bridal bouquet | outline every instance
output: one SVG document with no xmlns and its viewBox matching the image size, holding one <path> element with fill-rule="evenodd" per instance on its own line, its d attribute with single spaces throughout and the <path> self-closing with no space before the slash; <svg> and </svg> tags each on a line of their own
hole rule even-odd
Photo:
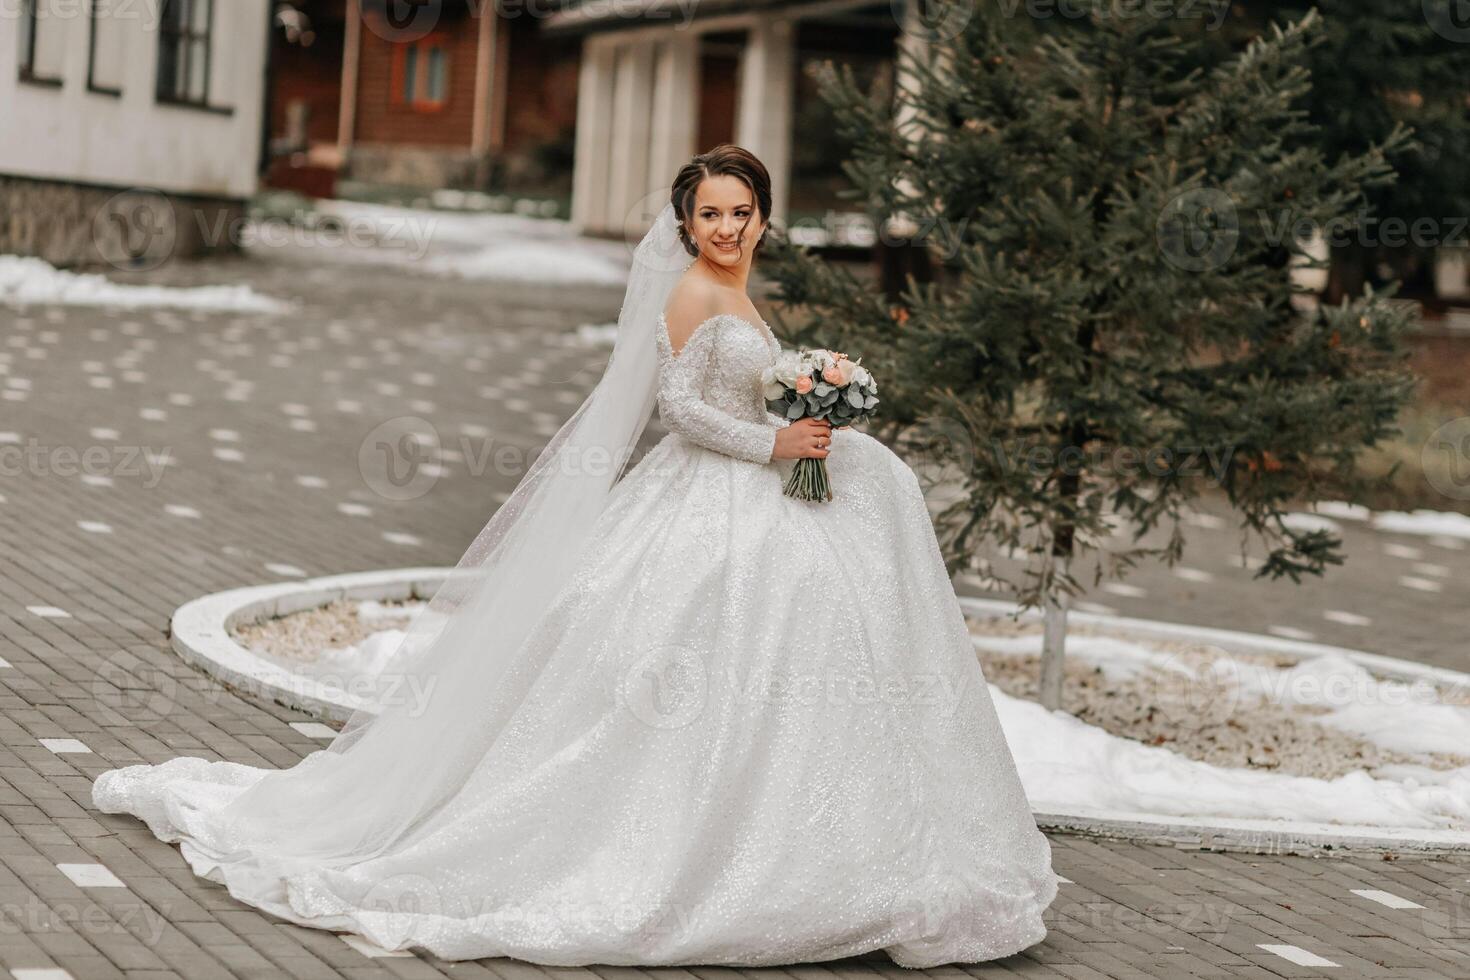
<svg viewBox="0 0 1470 980">
<path fill-rule="evenodd" d="M 775 363 L 762 372 L 763 392 L 768 408 L 792 421 L 805 417 L 828 420 L 834 428 L 853 424 L 870 416 L 878 402 L 876 380 L 859 362 L 848 359 L 846 354 L 822 349 L 782 351 Z M 784 495 L 811 501 L 832 499 L 825 458 L 803 457 L 798 460 L 784 487 Z"/>
</svg>

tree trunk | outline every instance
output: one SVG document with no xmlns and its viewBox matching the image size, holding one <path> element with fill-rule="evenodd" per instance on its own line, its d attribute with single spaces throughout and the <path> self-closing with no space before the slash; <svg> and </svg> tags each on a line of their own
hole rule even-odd
<svg viewBox="0 0 1470 980">
<path fill-rule="evenodd" d="M 880 288 L 889 303 L 896 303 L 907 288 L 910 274 L 919 284 L 932 281 L 934 274 L 933 263 L 927 247 L 921 243 L 888 243 L 880 239 L 874 246 L 874 257 L 877 267 Z"/>
<path fill-rule="evenodd" d="M 1373 252 L 1355 241 L 1332 250 L 1328 280 L 1323 297 L 1324 305 L 1337 306 L 1345 298 L 1351 299 L 1361 295 L 1364 285 L 1370 280 Z"/>
<path fill-rule="evenodd" d="M 1065 592 L 1048 594 L 1044 602 L 1044 635 L 1039 686 L 1039 703 L 1051 711 L 1061 708 L 1065 657 L 1065 647 L 1069 602 L 1070 596 Z M 1065 573 L 1067 559 L 1057 558 L 1059 572 Z"/>
</svg>

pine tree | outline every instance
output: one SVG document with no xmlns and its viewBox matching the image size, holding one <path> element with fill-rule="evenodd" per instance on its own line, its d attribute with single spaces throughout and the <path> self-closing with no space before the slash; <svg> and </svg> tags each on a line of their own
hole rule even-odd
<svg viewBox="0 0 1470 980">
<path fill-rule="evenodd" d="M 878 226 L 903 231 L 927 245 L 940 272 L 932 283 L 911 282 L 895 305 L 850 271 L 780 244 L 768 264 L 798 343 L 817 343 L 863 356 L 882 386 L 886 424 L 917 468 L 938 465 L 951 477 L 933 510 L 937 536 L 950 571 L 986 571 L 985 556 L 1001 549 L 1030 555 L 1027 571 L 1002 583 L 1047 614 L 1041 693 L 1047 707 L 1059 707 L 1066 614 L 1083 557 L 1094 558 L 1093 584 L 1148 557 L 1178 560 L 1185 504 L 1217 486 L 1240 516 L 1243 541 L 1264 540 L 1269 552 L 1256 574 L 1297 581 L 1341 561 L 1341 542 L 1328 531 L 1296 529 L 1282 517 L 1328 473 L 1349 485 L 1357 452 L 1388 435 L 1411 386 L 1401 340 L 1410 316 L 1387 290 L 1304 311 L 1283 260 L 1308 261 L 1302 245 L 1312 227 L 1355 218 L 1366 190 L 1394 179 L 1388 156 L 1411 144 L 1402 128 L 1365 152 L 1328 161 L 1314 145 L 1303 104 L 1311 85 L 1304 61 L 1321 34 L 1316 13 L 1271 31 L 1208 71 L 1189 68 L 1200 33 L 1153 3 L 1122 8 L 1103 0 L 1079 0 L 1086 17 L 1017 18 L 998 5 L 929 4 L 931 24 L 952 25 L 901 55 L 898 92 L 860 89 L 849 72 L 828 65 L 818 81 L 858 150 L 844 169 Z M 1145 548 L 1142 537 L 1157 528 L 1168 531 L 1164 545 Z M 1108 541 L 1116 524 L 1132 538 Z"/>
</svg>

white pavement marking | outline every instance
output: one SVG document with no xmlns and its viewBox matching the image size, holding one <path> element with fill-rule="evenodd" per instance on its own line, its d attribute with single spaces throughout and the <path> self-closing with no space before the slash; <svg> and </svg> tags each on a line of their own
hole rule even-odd
<svg viewBox="0 0 1470 980">
<path fill-rule="evenodd" d="M 1432 579 L 1408 575 L 1399 577 L 1399 583 L 1404 587 L 1426 592 L 1437 593 L 1441 592 L 1443 587 L 1441 583 Z"/>
<path fill-rule="evenodd" d="M 201 517 L 201 513 L 195 508 L 186 505 L 176 504 L 169 504 L 164 507 L 166 512 L 172 516 L 193 519 L 197 519 Z"/>
<path fill-rule="evenodd" d="M 14 967 L 9 970 L 14 980 L 76 980 L 73 974 L 64 969 L 55 967 Z"/>
<path fill-rule="evenodd" d="M 1283 638 L 1304 641 L 1310 641 L 1315 639 L 1315 634 L 1307 631 L 1288 626 L 1273 625 L 1267 628 L 1269 633 Z"/>
<path fill-rule="evenodd" d="M 372 509 L 362 504 L 344 502 L 337 505 L 338 511 L 346 515 L 353 516 L 370 516 L 372 513 Z"/>
<path fill-rule="evenodd" d="M 1371 625 L 1372 618 L 1344 610 L 1324 610 L 1323 617 L 1329 621 L 1345 625 L 1363 627 Z"/>
<path fill-rule="evenodd" d="M 335 738 L 338 733 L 328 725 L 318 722 L 290 722 L 290 727 L 302 734 L 314 738 Z"/>
<path fill-rule="evenodd" d="M 391 543 L 410 546 L 415 546 L 421 544 L 421 539 L 414 535 L 405 532 L 385 531 L 381 534 L 383 539 Z"/>
<path fill-rule="evenodd" d="M 295 482 L 299 485 L 308 488 L 322 488 L 328 485 L 326 480 L 319 476 L 303 474 L 297 476 Z"/>
<path fill-rule="evenodd" d="M 125 883 L 118 878 L 104 865 L 97 863 L 59 863 L 55 866 L 75 884 L 80 887 L 126 887 Z"/>
<path fill-rule="evenodd" d="M 279 575 L 291 577 L 304 577 L 307 573 L 302 569 L 294 565 L 283 563 L 267 563 L 264 567 L 269 571 Z"/>
<path fill-rule="evenodd" d="M 1209 572 L 1199 569 L 1184 566 L 1180 566 L 1173 569 L 1175 576 L 1184 580 L 1199 583 L 1206 583 L 1214 581 L 1214 576 Z"/>
<path fill-rule="evenodd" d="M 1283 944 L 1257 944 L 1258 948 L 1265 950 L 1300 966 L 1319 967 L 1340 967 L 1340 964 L 1320 956 L 1295 945 Z"/>
<path fill-rule="evenodd" d="M 218 447 L 213 450 L 212 454 L 215 458 L 225 461 L 238 462 L 244 459 L 243 453 L 239 450 L 227 447 Z"/>
<path fill-rule="evenodd" d="M 79 520 L 76 525 L 82 530 L 91 533 L 106 534 L 110 534 L 113 530 L 111 526 L 103 522 L 83 520 Z"/>
<path fill-rule="evenodd" d="M 68 753 L 90 754 L 92 750 L 79 740 L 70 738 L 41 738 L 37 740 L 46 748 L 55 754 Z"/>
<path fill-rule="evenodd" d="M 1102 590 L 1116 596 L 1131 598 L 1142 598 L 1147 596 L 1146 590 L 1140 587 L 1121 582 L 1109 582 L 1103 584 Z"/>
<path fill-rule="evenodd" d="M 1352 893 L 1361 897 L 1394 909 L 1422 909 L 1426 907 L 1387 891 L 1371 889 L 1350 889 Z"/>
<path fill-rule="evenodd" d="M 27 611 L 34 615 L 46 618 L 71 618 L 71 614 L 64 610 L 54 606 L 44 605 L 32 605 L 26 607 Z"/>
</svg>

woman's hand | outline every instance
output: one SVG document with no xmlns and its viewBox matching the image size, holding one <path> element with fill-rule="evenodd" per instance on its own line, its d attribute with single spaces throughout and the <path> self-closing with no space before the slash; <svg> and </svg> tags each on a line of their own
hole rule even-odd
<svg viewBox="0 0 1470 980">
<path fill-rule="evenodd" d="M 804 417 L 777 431 L 772 459 L 824 458 L 828 455 L 832 432 L 830 421 Z"/>
</svg>

